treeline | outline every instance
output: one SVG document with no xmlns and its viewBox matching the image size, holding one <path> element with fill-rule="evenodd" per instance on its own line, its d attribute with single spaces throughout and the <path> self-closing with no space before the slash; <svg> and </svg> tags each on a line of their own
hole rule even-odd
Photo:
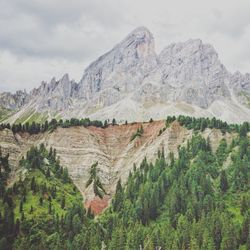
<svg viewBox="0 0 250 250">
<path fill-rule="evenodd" d="M 5 128 L 10 129 L 15 133 L 23 132 L 27 132 L 31 134 L 37 134 L 41 132 L 52 131 L 56 129 L 58 127 L 67 128 L 75 126 L 80 126 L 87 127 L 92 126 L 104 128 L 108 126 L 110 124 L 114 125 L 113 126 L 117 124 L 115 119 L 113 119 L 111 123 L 109 120 L 105 120 L 104 123 L 102 121 L 94 120 L 92 121 L 88 118 L 80 119 L 72 118 L 69 120 L 65 120 L 64 122 L 61 118 L 58 122 L 55 118 L 50 121 L 44 121 L 46 122 L 41 124 L 39 123 L 33 122 L 31 123 L 27 122 L 24 124 L 18 123 L 20 124 L 14 124 L 12 125 L 8 123 L 9 124 L 3 124 L 5 123 L 0 124 L 0 130 Z"/>
<path fill-rule="evenodd" d="M 31 134 L 36 134 L 42 132 L 55 130 L 58 127 L 66 128 L 74 126 L 81 126 L 85 127 L 92 126 L 98 127 L 105 128 L 112 123 L 113 126 L 117 124 L 116 120 L 112 118 L 112 121 L 106 120 L 104 122 L 97 120 L 92 121 L 88 118 L 80 119 L 72 118 L 68 120 L 63 121 L 61 118 L 58 122 L 55 118 L 50 121 L 44 121 L 46 122 L 41 124 L 36 122 L 21 124 L 22 123 L 12 125 L 4 123 L 0 124 L 0 130 L 6 128 L 11 129 L 14 133 L 23 132 L 27 132 Z M 228 123 L 215 118 L 198 118 L 180 115 L 181 116 L 168 116 L 166 120 L 166 128 L 174 121 L 179 121 L 180 125 L 184 126 L 189 129 L 193 129 L 197 131 L 203 131 L 207 128 L 215 128 L 220 129 L 223 133 L 228 132 L 239 132 L 244 137 L 250 130 L 250 122 L 245 122 L 242 124 L 228 124 Z M 131 141 L 135 139 L 137 136 L 141 136 L 143 132 L 143 128 L 139 128 L 133 135 L 131 138 Z M 164 128 L 159 131 L 159 136 L 166 129 Z M 151 118 L 149 122 L 153 121 Z M 126 120 L 125 125 L 128 124 Z"/>
<path fill-rule="evenodd" d="M 214 129 L 212 128 L 220 129 L 223 133 L 228 132 L 236 132 L 240 134 L 242 136 L 246 136 L 247 132 L 249 132 L 250 130 L 250 124 L 249 122 L 245 122 L 242 124 L 228 124 L 228 123 L 215 118 L 198 118 L 181 115 L 177 117 L 173 116 L 168 116 L 166 120 L 166 127 L 168 127 L 173 121 L 177 121 L 181 124 L 180 125 L 184 126 L 188 129 L 193 129 L 197 131 L 203 131 L 207 128 Z"/>
</svg>

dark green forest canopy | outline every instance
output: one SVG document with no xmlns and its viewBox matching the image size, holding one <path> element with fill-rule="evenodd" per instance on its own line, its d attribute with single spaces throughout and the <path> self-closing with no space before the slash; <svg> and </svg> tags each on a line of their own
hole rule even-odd
<svg viewBox="0 0 250 250">
<path fill-rule="evenodd" d="M 249 124 L 237 125 L 228 125 L 218 120 L 179 116 L 178 118 L 168 117 L 166 121 L 166 126 L 176 120 L 184 127 L 197 131 L 184 147 L 180 147 L 176 156 L 172 153 L 164 156 L 164 150 L 160 149 L 155 163 L 149 163 L 146 158 L 130 172 L 127 182 L 123 184 L 119 180 L 110 206 L 100 217 L 94 218 L 90 210 L 86 211 L 83 207 L 80 194 L 72 182 L 66 170 L 60 166 L 55 150 L 51 149 L 47 151 L 43 145 L 31 148 L 26 157 L 21 160 L 20 165 L 29 172 L 27 177 L 18 181 L 13 187 L 7 188 L 5 184 L 1 186 L 0 249 L 103 249 L 146 249 L 191 249 L 222 250 L 250 249 L 250 138 L 246 136 L 249 129 Z M 210 142 L 204 138 L 200 132 L 207 128 L 218 128 L 225 132 L 236 132 L 237 134 L 230 144 L 223 138 L 216 151 L 212 152 Z M 9 174 L 8 157 L 1 154 L 1 183 L 6 183 Z M 61 188 L 53 189 L 55 182 Z"/>
</svg>

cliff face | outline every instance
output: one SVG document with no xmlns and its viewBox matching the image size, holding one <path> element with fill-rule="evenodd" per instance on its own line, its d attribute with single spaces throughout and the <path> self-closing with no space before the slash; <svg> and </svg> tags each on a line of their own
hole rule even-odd
<svg viewBox="0 0 250 250">
<path fill-rule="evenodd" d="M 12 110 L 16 110 L 20 108 L 25 105 L 29 101 L 29 97 L 28 93 L 25 92 L 27 91 L 18 91 L 14 94 L 12 94 L 8 92 L 2 93 L 0 93 L 0 107 L 4 107 L 4 108 Z"/>
<path fill-rule="evenodd" d="M 250 87 L 249 74 L 243 75 L 239 72 L 232 74 L 226 70 L 225 66 L 220 62 L 219 57 L 212 45 L 204 43 L 199 39 L 191 39 L 185 42 L 175 43 L 168 46 L 157 56 L 154 46 L 154 37 L 146 27 L 139 27 L 133 31 L 112 49 L 89 65 L 83 72 L 83 76 L 79 82 L 71 81 L 67 73 L 59 81 L 54 78 L 49 82 L 42 82 L 40 86 L 29 93 L 19 91 L 15 94 L 6 93 L 0 94 L 0 106 L 16 111 L 7 121 L 12 123 L 18 121 L 23 123 L 27 121 L 36 119 L 41 120 L 54 118 L 78 118 L 87 117 L 100 120 L 116 118 L 118 122 L 131 121 L 145 121 L 151 118 L 158 119 L 164 119 L 167 114 L 184 114 L 194 116 L 218 117 L 231 123 L 250 121 Z"/>
<path fill-rule="evenodd" d="M 189 138 L 191 138 L 193 132 L 182 127 L 176 122 L 169 127 L 159 136 L 159 130 L 165 126 L 164 121 L 156 121 L 151 123 L 138 123 L 134 124 L 109 126 L 105 129 L 101 128 L 91 127 L 86 128 L 82 127 L 60 128 L 51 133 L 47 133 L 35 135 L 30 135 L 26 133 L 18 134 L 13 135 L 12 131 L 7 129 L 0 131 L 0 144 L 3 154 L 10 153 L 10 163 L 13 171 L 12 180 L 19 177 L 19 174 L 23 172 L 18 166 L 18 163 L 21 158 L 32 145 L 38 145 L 43 142 L 48 148 L 51 146 L 56 149 L 58 155 L 63 166 L 68 168 L 69 172 L 75 183 L 85 197 L 85 205 L 90 207 L 97 213 L 106 207 L 112 195 L 115 191 L 116 184 L 119 178 L 124 182 L 127 178 L 130 170 L 132 170 L 135 163 L 138 166 L 145 156 L 150 161 L 154 161 L 157 157 L 158 150 L 164 149 L 166 157 L 171 152 L 177 153 L 178 146 L 186 143 Z M 99 174 L 102 182 L 108 195 L 102 200 L 94 196 L 92 187 L 84 188 L 89 177 L 89 172 L 91 165 L 98 161 Z M 222 135 L 220 131 L 207 129 L 203 133 L 204 137 L 209 137 L 214 151 L 223 137 L 230 141 L 234 135 L 230 134 Z M 144 134 L 140 137 L 136 137 L 132 142 L 131 140 L 132 135 L 143 125 Z"/>
</svg>

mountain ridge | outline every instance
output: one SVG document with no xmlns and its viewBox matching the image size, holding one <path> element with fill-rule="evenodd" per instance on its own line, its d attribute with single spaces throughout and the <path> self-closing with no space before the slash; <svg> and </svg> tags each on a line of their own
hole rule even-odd
<svg viewBox="0 0 250 250">
<path fill-rule="evenodd" d="M 86 68 L 81 79 L 78 83 L 71 79 L 66 73 L 59 81 L 54 78 L 48 83 L 43 81 L 40 86 L 27 93 L 19 90 L 16 94 L 4 93 L 0 94 L 0 106 L 17 112 L 4 121 L 12 123 L 19 121 L 23 123 L 31 120 L 35 117 L 42 120 L 56 118 L 68 119 L 74 117 L 78 118 L 85 117 L 102 120 L 116 118 L 118 122 L 131 121 L 145 121 L 151 118 L 162 119 L 168 115 L 177 115 L 181 114 L 195 116 L 219 117 L 228 122 L 237 122 L 250 121 L 250 75 L 237 72 L 233 74 L 227 71 L 226 67 L 220 62 L 218 54 L 212 45 L 204 43 L 199 39 L 193 39 L 180 43 L 173 43 L 166 47 L 157 55 L 155 51 L 153 35 L 146 27 L 139 27 L 133 31 L 124 39 L 108 52 L 101 56 Z"/>
</svg>

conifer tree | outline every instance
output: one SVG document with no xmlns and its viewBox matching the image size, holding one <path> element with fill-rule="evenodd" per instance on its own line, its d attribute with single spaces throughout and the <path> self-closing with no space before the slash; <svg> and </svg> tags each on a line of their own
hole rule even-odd
<svg viewBox="0 0 250 250">
<path fill-rule="evenodd" d="M 112 120 L 112 124 L 113 126 L 116 125 L 116 121 L 114 117 Z"/>
<path fill-rule="evenodd" d="M 63 196 L 61 200 L 61 208 L 64 209 L 65 207 L 65 196 Z"/>
<path fill-rule="evenodd" d="M 21 200 L 20 203 L 19 208 L 19 212 L 22 213 L 23 211 L 23 200 Z"/>
<path fill-rule="evenodd" d="M 240 207 L 241 211 L 242 216 L 243 215 L 247 212 L 248 208 L 248 204 L 247 200 L 245 196 L 243 196 L 241 200 L 241 209 Z"/>
<path fill-rule="evenodd" d="M 103 197 L 106 192 L 104 188 L 98 175 L 98 171 L 99 171 L 97 167 L 98 165 L 98 161 L 91 166 L 89 173 L 90 176 L 86 184 L 86 188 L 90 186 L 93 182 L 93 187 L 95 195 L 99 196 L 102 200 Z"/>
<path fill-rule="evenodd" d="M 226 192 L 228 189 L 228 183 L 227 176 L 225 170 L 223 170 L 221 171 L 220 180 L 220 187 L 222 192 Z"/>
<path fill-rule="evenodd" d="M 116 191 L 115 196 L 112 202 L 113 202 L 113 207 L 114 211 L 119 211 L 123 206 L 123 194 L 124 196 L 123 189 L 121 183 L 121 179 L 119 179 L 116 186 Z"/>
</svg>

